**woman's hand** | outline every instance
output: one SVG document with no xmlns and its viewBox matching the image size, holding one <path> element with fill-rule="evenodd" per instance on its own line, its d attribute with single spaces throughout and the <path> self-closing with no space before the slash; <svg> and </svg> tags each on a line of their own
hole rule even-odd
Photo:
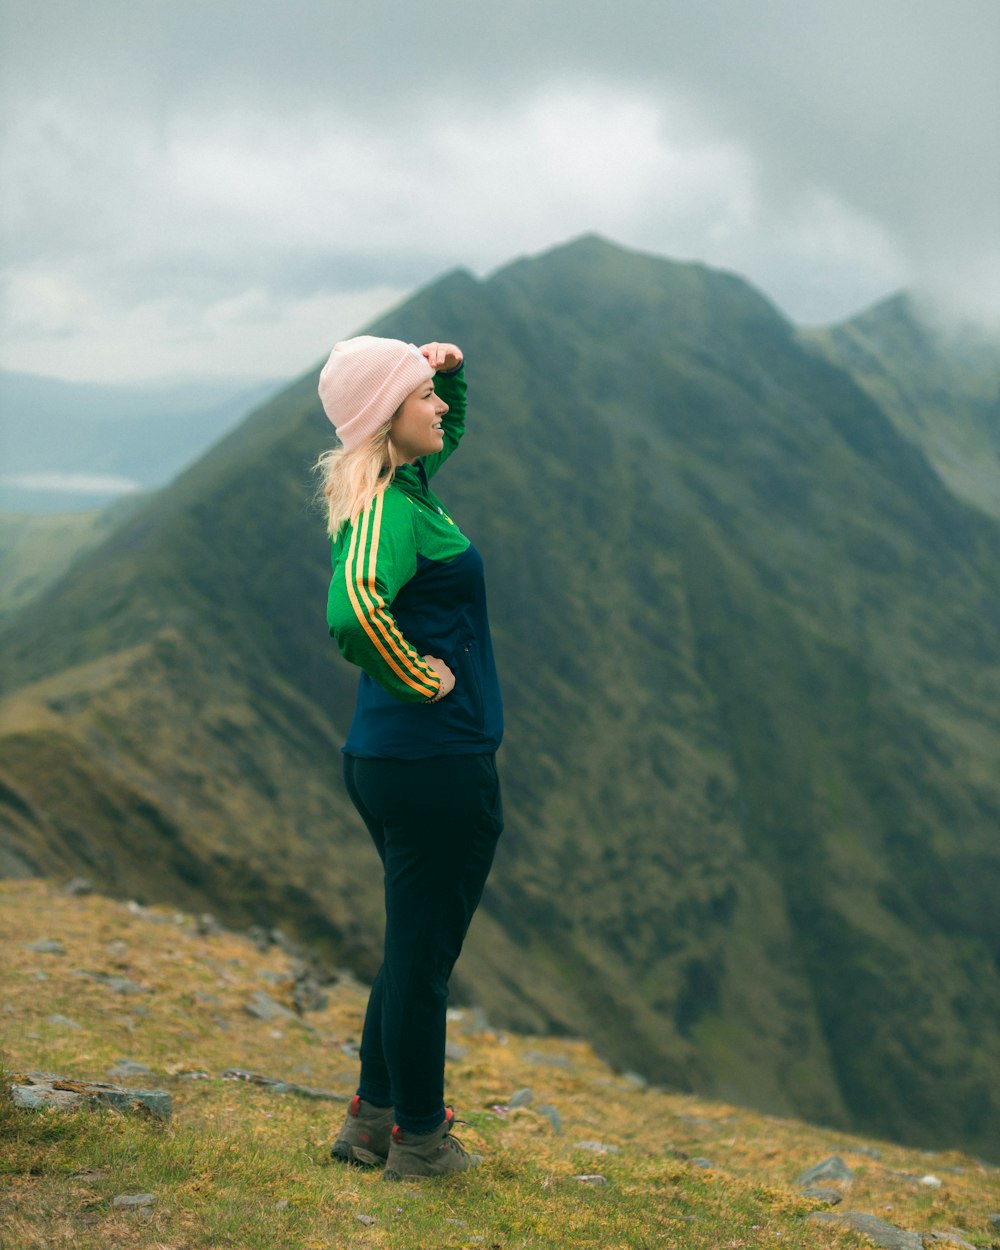
<svg viewBox="0 0 1000 1250">
<path fill-rule="evenodd" d="M 447 696 L 455 687 L 455 674 L 442 659 L 425 654 L 422 658 L 425 662 L 438 673 L 441 681 L 440 687 L 436 695 L 426 702 L 431 703 L 436 702 Z"/>
<path fill-rule="evenodd" d="M 433 342 L 421 346 L 419 350 L 433 369 L 447 373 L 457 370 L 463 360 L 463 353 L 455 344 Z"/>
</svg>

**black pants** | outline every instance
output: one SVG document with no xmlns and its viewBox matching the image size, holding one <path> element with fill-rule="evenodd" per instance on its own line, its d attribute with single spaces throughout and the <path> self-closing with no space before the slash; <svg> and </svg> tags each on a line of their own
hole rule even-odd
<svg viewBox="0 0 1000 1250">
<path fill-rule="evenodd" d="M 433 1131 L 444 1119 L 444 1070 L 448 981 L 488 877 L 503 822 L 500 788 L 493 754 L 438 757 L 420 760 L 377 760 L 344 756 L 344 772 L 348 793 L 367 826 L 383 864 L 386 919 L 384 961 L 371 989 L 362 1038 L 359 1095 L 375 1105 L 394 1106 L 396 1122 L 406 1131 L 421 1133 Z"/>
</svg>

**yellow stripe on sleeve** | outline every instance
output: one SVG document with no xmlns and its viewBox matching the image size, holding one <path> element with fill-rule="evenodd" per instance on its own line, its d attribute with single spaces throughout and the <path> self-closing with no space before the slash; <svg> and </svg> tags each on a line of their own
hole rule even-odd
<svg viewBox="0 0 1000 1250">
<path fill-rule="evenodd" d="M 382 492 L 366 507 L 354 525 L 345 570 L 346 589 L 355 615 L 375 649 L 397 677 L 412 689 L 423 695 L 436 694 L 437 683 L 413 663 L 412 655 L 395 626 L 386 626 L 385 618 L 392 622 L 391 616 L 386 612 L 384 601 L 375 589 L 374 581 L 381 516 Z M 369 528 L 373 531 L 368 562 L 369 570 L 367 587 L 363 563 L 367 543 L 366 532 Z"/>
<path fill-rule="evenodd" d="M 375 577 L 377 564 L 377 553 L 380 537 L 384 495 L 379 493 L 375 502 L 372 524 L 372 534 L 369 546 L 367 590 L 369 596 L 376 606 L 375 620 L 382 630 L 388 644 L 402 661 L 418 676 L 428 681 L 428 667 L 420 658 L 414 667 L 414 649 L 403 637 L 394 618 L 387 608 L 384 600 L 377 590 Z M 431 676 L 432 686 L 437 684 Z"/>
</svg>

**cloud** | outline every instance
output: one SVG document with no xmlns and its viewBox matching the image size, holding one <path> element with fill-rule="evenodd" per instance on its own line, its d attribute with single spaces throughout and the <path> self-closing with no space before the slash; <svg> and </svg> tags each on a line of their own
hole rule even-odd
<svg viewBox="0 0 1000 1250">
<path fill-rule="evenodd" d="M 81 283 L 52 270 L 22 275 L 8 282 L 4 300 L 15 310 L 5 334 L 4 365 L 20 371 L 81 381 L 174 381 L 203 375 L 246 376 L 248 380 L 296 375 L 324 357 L 336 339 L 348 335 L 405 296 L 406 289 L 377 284 L 357 291 L 332 290 L 301 297 L 259 287 L 236 289 L 234 294 L 207 300 L 180 295 L 121 298 L 99 289 L 96 275 Z"/>
<path fill-rule="evenodd" d="M 592 230 L 628 245 L 738 270 L 800 320 L 833 320 L 906 284 L 931 290 L 959 308 L 989 309 L 1000 297 L 984 280 L 1000 267 L 996 205 L 1000 200 L 998 12 L 991 0 L 957 0 L 947 8 L 887 0 L 883 4 L 723 0 L 701 6 L 674 0 L 625 0 L 613 9 L 585 0 L 572 7 L 440 0 L 430 21 L 399 3 L 298 0 L 261 11 L 235 2 L 39 0 L 6 6 L 8 126 L 2 155 L 7 367 L 107 378 L 126 368 L 153 376 L 181 367 L 289 372 L 409 290 L 458 264 L 480 272 Z"/>
</svg>

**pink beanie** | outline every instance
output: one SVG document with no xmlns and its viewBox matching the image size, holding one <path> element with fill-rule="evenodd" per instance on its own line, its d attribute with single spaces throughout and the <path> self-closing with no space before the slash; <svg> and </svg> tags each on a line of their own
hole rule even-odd
<svg viewBox="0 0 1000 1250">
<path fill-rule="evenodd" d="M 364 335 L 336 343 L 320 375 L 318 391 L 325 413 L 333 424 L 341 444 L 348 450 L 358 446 L 388 423 L 404 399 L 421 384 L 434 376 L 434 371 L 415 345 L 398 340 Z"/>
</svg>

